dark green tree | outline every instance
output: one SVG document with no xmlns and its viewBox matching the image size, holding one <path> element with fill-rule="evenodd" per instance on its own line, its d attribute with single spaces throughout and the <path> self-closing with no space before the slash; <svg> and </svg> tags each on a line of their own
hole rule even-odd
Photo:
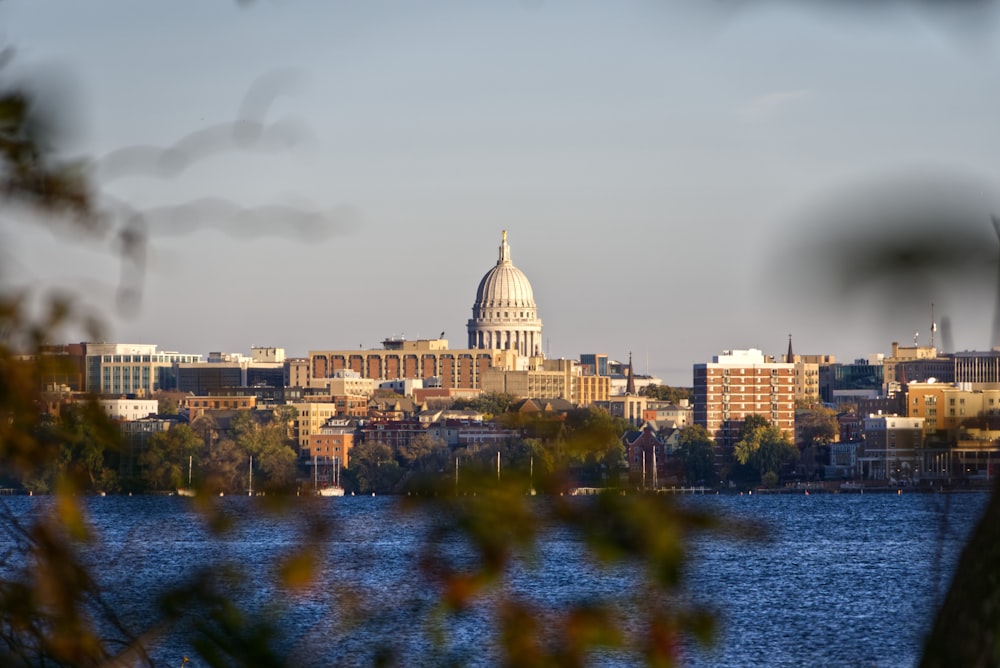
<svg viewBox="0 0 1000 668">
<path fill-rule="evenodd" d="M 800 442 L 802 468 L 807 475 L 814 475 L 818 467 L 829 462 L 829 445 L 836 440 L 839 434 L 839 425 L 836 411 L 821 405 L 815 405 L 807 409 L 796 411 L 796 429 Z"/>
<path fill-rule="evenodd" d="M 374 493 L 385 494 L 394 492 L 402 479 L 404 472 L 398 463 L 391 447 L 385 444 L 371 441 L 367 441 L 353 447 L 350 454 L 350 463 L 344 475 L 356 492 L 364 494 Z"/>
<path fill-rule="evenodd" d="M 783 465 L 797 460 L 799 453 L 789 437 L 778 426 L 768 425 L 752 427 L 746 434 L 734 447 L 734 454 L 737 460 L 741 464 L 753 467 L 762 481 L 766 475 L 775 481 Z"/>
<path fill-rule="evenodd" d="M 187 425 L 181 424 L 173 427 L 166 431 L 156 433 L 151 436 L 146 449 L 140 457 L 143 481 L 153 490 L 174 490 L 187 485 L 190 458 L 201 457 L 205 442 Z"/>
<path fill-rule="evenodd" d="M 714 450 L 716 445 L 714 440 L 706 429 L 700 425 L 692 425 L 683 429 L 679 436 L 676 456 L 681 460 L 687 483 L 692 484 L 712 484 L 717 480 L 715 468 L 715 459 Z"/>
<path fill-rule="evenodd" d="M 691 401 L 693 398 L 693 388 L 679 387 L 674 387 L 667 385 L 646 385 L 639 390 L 640 395 L 661 401 L 667 401 L 674 404 L 679 404 L 683 400 Z"/>
</svg>

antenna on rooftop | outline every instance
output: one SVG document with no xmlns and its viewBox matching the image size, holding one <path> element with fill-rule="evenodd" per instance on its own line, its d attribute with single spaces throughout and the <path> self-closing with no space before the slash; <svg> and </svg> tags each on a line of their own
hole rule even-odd
<svg viewBox="0 0 1000 668">
<path fill-rule="evenodd" d="M 995 307 L 993 326 L 991 345 L 994 348 L 1000 345 L 1000 276 L 998 276 L 998 286 L 997 303 Z M 996 216 L 991 216 L 992 224 L 1000 241 L 1000 219 Z"/>
<path fill-rule="evenodd" d="M 934 317 L 934 304 L 932 301 L 931 306 L 931 313 L 930 346 L 933 348 L 935 344 L 935 334 L 937 327 Z"/>
</svg>

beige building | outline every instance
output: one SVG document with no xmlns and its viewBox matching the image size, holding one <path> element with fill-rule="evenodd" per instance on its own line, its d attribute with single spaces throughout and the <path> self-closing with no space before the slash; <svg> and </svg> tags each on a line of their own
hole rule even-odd
<svg viewBox="0 0 1000 668">
<path fill-rule="evenodd" d="M 645 422 L 645 414 L 649 401 L 647 397 L 639 395 L 626 394 L 610 397 L 608 404 L 609 413 L 614 417 L 619 417 L 628 420 L 632 425 L 639 426 Z"/>
<path fill-rule="evenodd" d="M 835 357 L 831 355 L 795 355 L 792 348 L 792 338 L 790 334 L 787 354 L 783 356 L 783 362 L 794 364 L 794 377 L 795 397 L 796 401 L 811 405 L 820 402 L 820 367 L 835 364 Z"/>
<path fill-rule="evenodd" d="M 611 392 L 611 378 L 608 376 L 586 375 L 578 375 L 575 380 L 576 386 L 576 390 L 573 398 L 573 402 L 582 406 L 587 406 L 592 404 L 608 402 Z"/>
<path fill-rule="evenodd" d="M 251 347 L 251 361 L 255 363 L 284 364 L 286 357 L 285 348 L 265 347 Z"/>
<path fill-rule="evenodd" d="M 309 388 L 326 390 L 329 395 L 345 395 L 369 397 L 375 393 L 376 381 L 370 378 L 364 378 L 357 372 L 345 370 L 338 370 L 333 373 L 332 377 L 313 379 L 309 381 Z"/>
<path fill-rule="evenodd" d="M 300 449 L 306 449 L 309 445 L 309 437 L 314 434 L 318 434 L 325 423 L 330 419 L 338 415 L 338 406 L 331 402 L 304 402 L 290 404 L 299 413 L 295 422 L 295 433 Z"/>
<path fill-rule="evenodd" d="M 480 389 L 482 372 L 492 368 L 517 368 L 518 356 L 515 351 L 503 350 L 449 349 L 447 339 L 418 340 L 388 339 L 383 342 L 383 349 L 375 350 L 360 349 L 315 351 L 309 351 L 311 381 L 334 377 L 337 371 L 348 370 L 358 373 L 360 377 L 379 381 L 406 378 L 439 379 L 440 388 Z"/>
<path fill-rule="evenodd" d="M 694 422 L 706 428 L 720 446 L 730 449 L 735 443 L 746 416 L 761 415 L 793 439 L 795 432 L 795 409 L 794 364 L 769 361 L 759 349 L 725 351 L 708 363 L 694 364 Z"/>
<path fill-rule="evenodd" d="M 644 421 L 656 423 L 660 427 L 668 427 L 680 429 L 693 424 L 693 408 L 688 400 L 682 399 L 676 404 L 669 402 L 651 400 L 647 402 L 647 407 L 643 415 Z"/>
<path fill-rule="evenodd" d="M 308 387 L 310 379 L 309 371 L 310 367 L 309 358 L 290 358 L 288 362 L 289 376 L 288 387 Z"/>
<path fill-rule="evenodd" d="M 543 360 L 539 358 L 532 358 L 529 363 L 531 368 L 522 370 L 487 369 L 482 376 L 482 391 L 488 393 L 494 392 L 511 394 L 520 399 L 527 398 L 554 399 L 558 398 L 573 402 L 576 396 L 576 385 L 580 378 L 576 372 L 575 363 L 570 360 Z"/>
<path fill-rule="evenodd" d="M 257 405 L 256 396 L 216 396 L 188 396 L 181 400 L 181 407 L 188 411 L 189 419 L 193 420 L 208 411 L 231 410 L 254 410 Z"/>
<path fill-rule="evenodd" d="M 954 437 L 963 423 L 968 423 L 972 418 L 1000 416 L 1000 389 L 977 390 L 961 384 L 943 383 L 908 383 L 907 402 L 907 416 L 924 418 L 927 434 L 938 434 L 945 438 Z"/>
<path fill-rule="evenodd" d="M 950 357 L 941 357 L 934 346 L 902 346 L 897 342 L 893 342 L 891 355 L 883 359 L 883 377 L 887 393 L 898 392 L 903 384 L 913 382 L 924 382 L 933 378 L 943 382 L 950 382 L 954 379 L 955 367 L 954 360 Z"/>
</svg>

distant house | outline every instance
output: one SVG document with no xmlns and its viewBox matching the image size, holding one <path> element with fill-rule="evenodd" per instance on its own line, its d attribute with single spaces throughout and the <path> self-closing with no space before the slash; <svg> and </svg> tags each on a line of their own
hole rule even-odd
<svg viewBox="0 0 1000 668">
<path fill-rule="evenodd" d="M 642 489 L 655 489 L 667 483 L 677 484 L 677 476 L 669 471 L 668 464 L 668 448 L 650 423 L 645 423 L 641 429 L 627 432 L 622 436 L 622 442 L 625 447 L 630 479 L 638 482 Z"/>
</svg>

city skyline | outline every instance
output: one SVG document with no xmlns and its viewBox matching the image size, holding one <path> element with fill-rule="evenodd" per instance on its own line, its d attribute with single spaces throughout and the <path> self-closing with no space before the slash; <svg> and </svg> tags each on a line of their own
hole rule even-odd
<svg viewBox="0 0 1000 668">
<path fill-rule="evenodd" d="M 877 224 L 924 197 L 958 201 L 939 220 L 982 238 L 987 257 L 997 255 L 989 215 L 999 210 L 995 117 L 1000 109 L 994 11 L 934 14 L 904 3 L 879 3 L 871 10 L 837 12 L 770 2 L 699 10 L 692 4 L 635 2 L 613 8 L 594 3 L 513 2 L 478 8 L 448 2 L 297 5 L 288 3 L 143 5 L 107 0 L 94 8 L 15 1 L 0 3 L 1 44 L 16 49 L 4 80 L 30 82 L 65 117 L 64 153 L 97 158 L 105 207 L 143 212 L 149 239 L 145 263 L 134 272 L 115 259 L 114 245 L 67 240 L 11 211 L 0 226 L 1 288 L 70 289 L 109 324 L 106 340 L 156 343 L 165 349 L 201 353 L 275 344 L 300 357 L 312 349 L 374 347 L 385 337 L 444 338 L 460 347 L 480 276 L 493 264 L 499 230 L 510 230 L 514 262 L 531 279 L 544 329 L 543 351 L 556 358 L 600 351 L 622 361 L 633 351 L 637 368 L 675 385 L 690 385 L 691 365 L 730 349 L 756 348 L 779 357 L 792 333 L 797 353 L 835 355 L 839 362 L 888 351 L 892 341 L 929 343 L 932 302 L 956 350 L 989 348 L 996 259 L 987 280 L 935 281 L 897 291 L 867 282 L 848 294 L 826 289 L 837 277 L 815 271 L 820 261 L 871 241 Z M 121 285 L 141 291 L 137 307 L 116 308 Z"/>
</svg>

